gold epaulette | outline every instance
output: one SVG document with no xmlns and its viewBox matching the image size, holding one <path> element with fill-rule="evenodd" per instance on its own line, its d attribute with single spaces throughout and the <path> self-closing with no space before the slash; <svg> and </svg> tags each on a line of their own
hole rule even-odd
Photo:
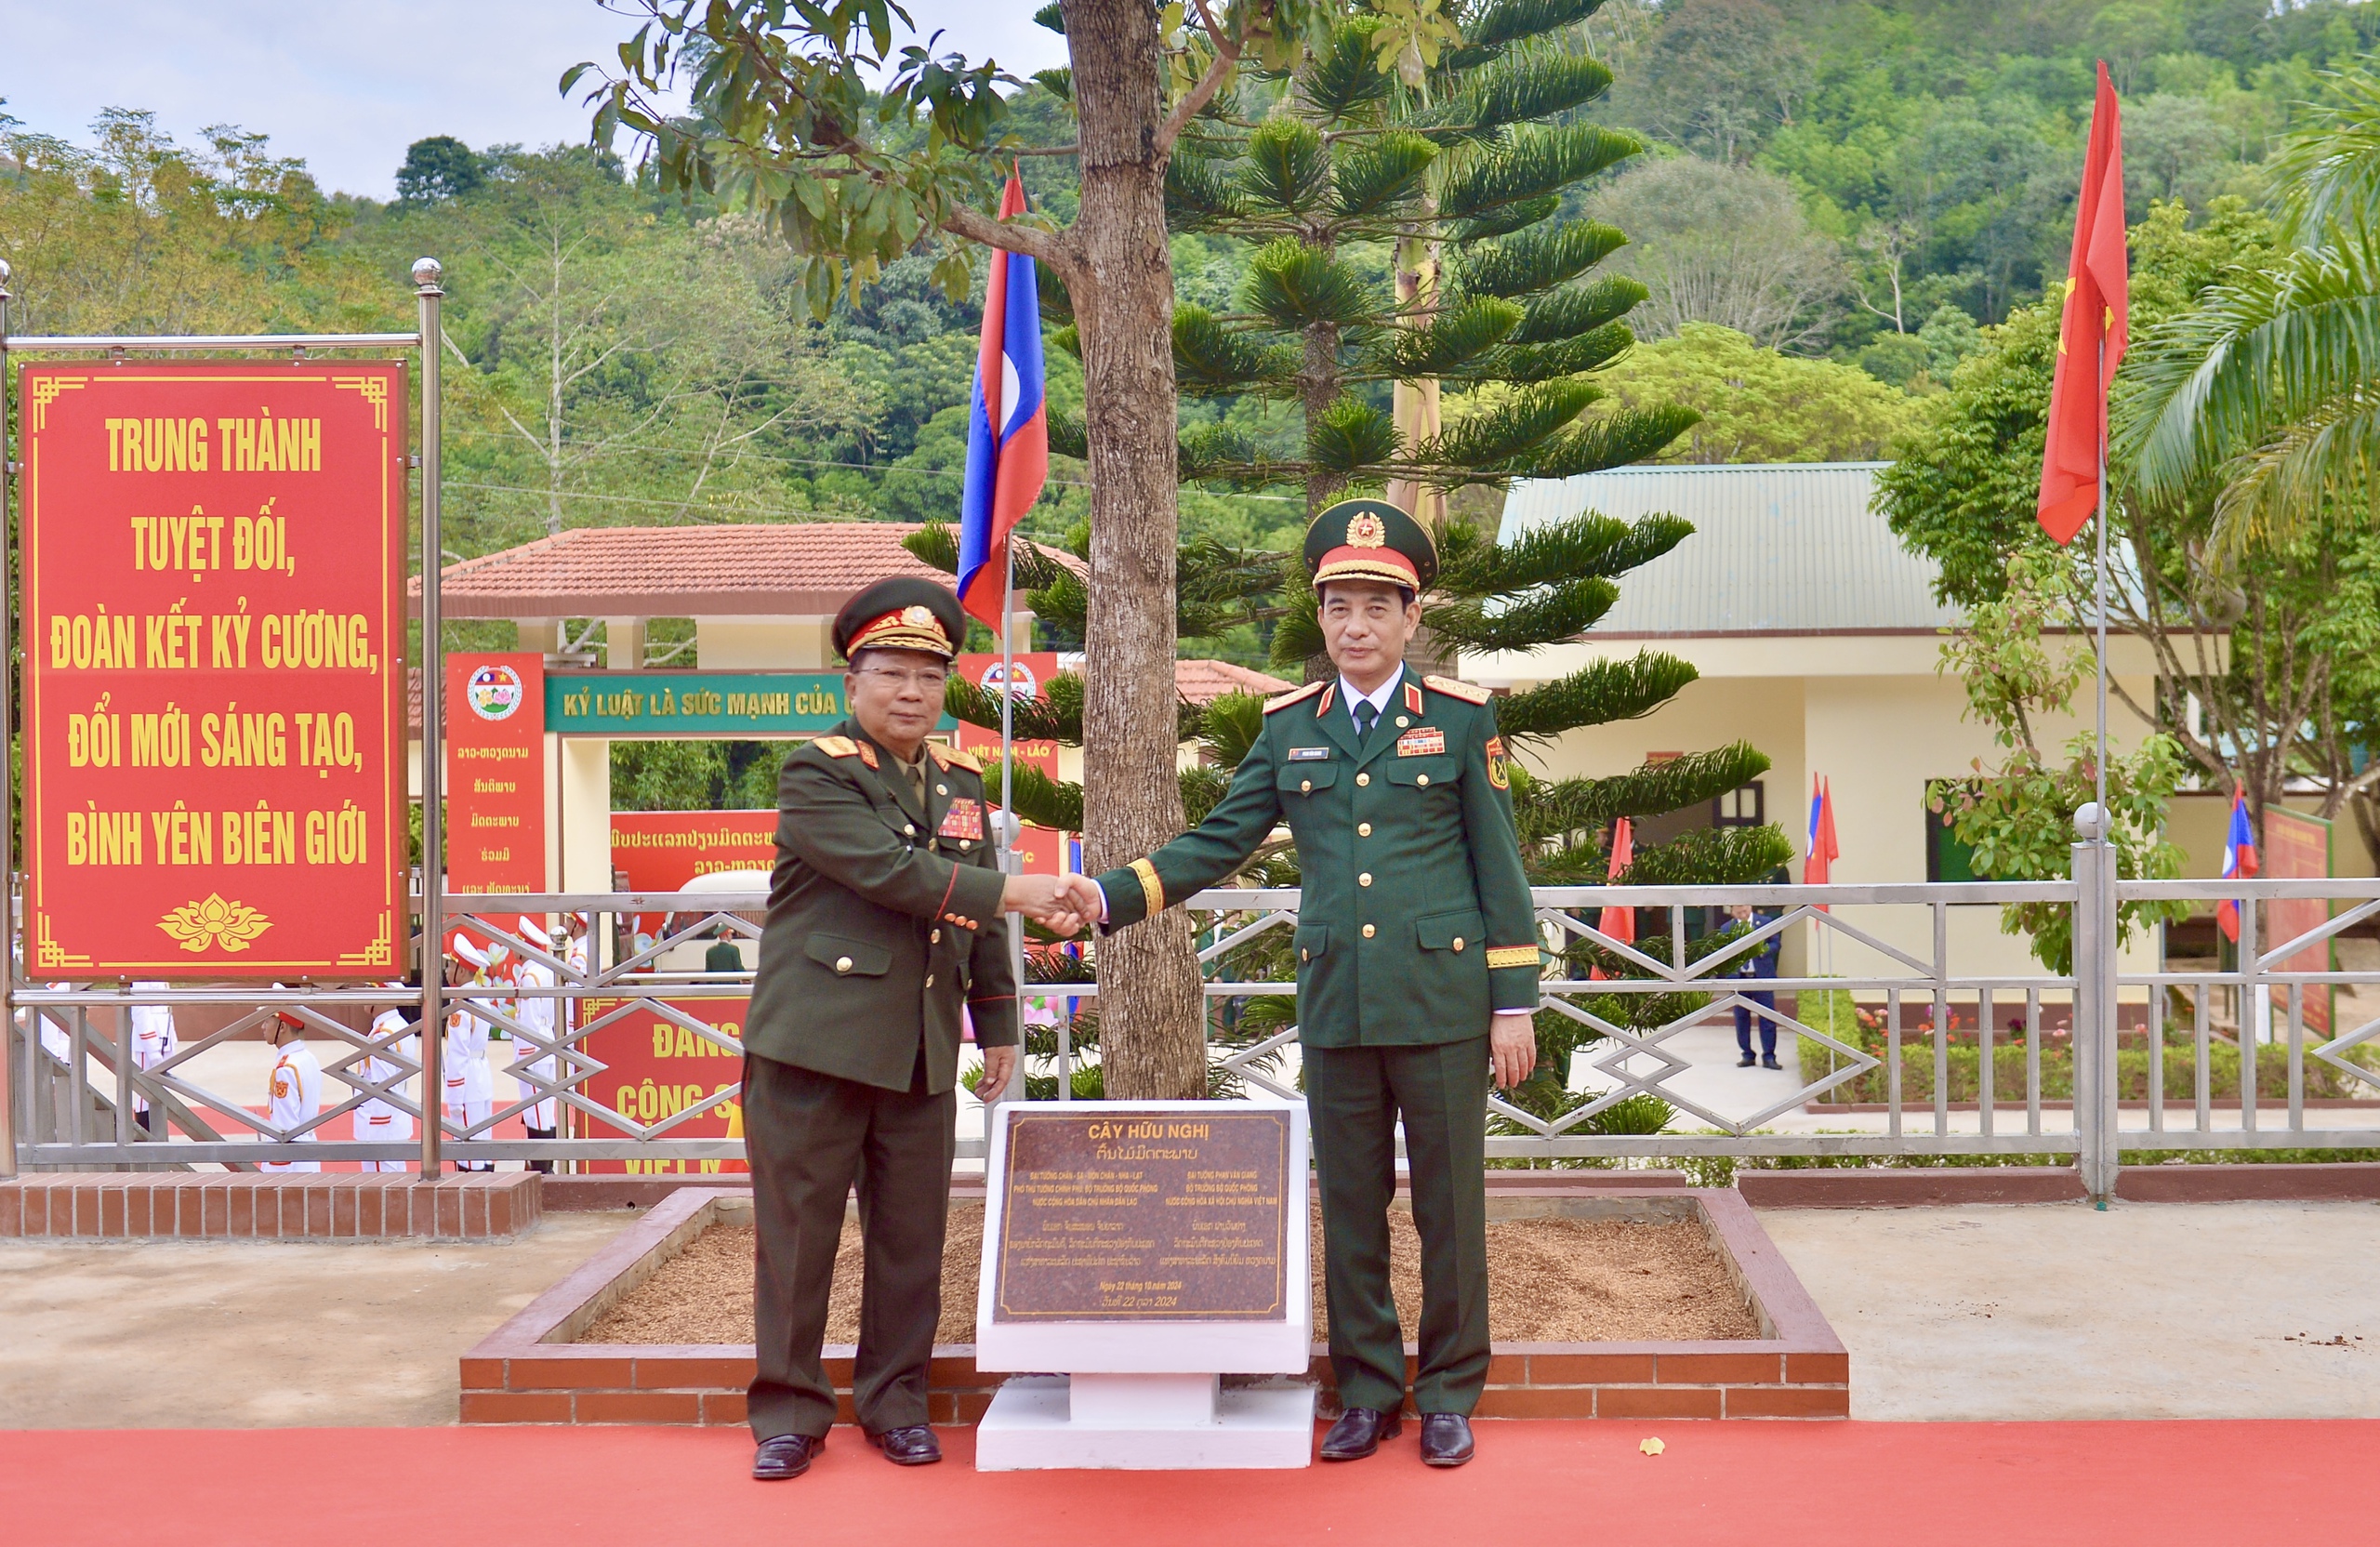
<svg viewBox="0 0 2380 1547">
<path fill-rule="evenodd" d="M 984 766 L 979 759 L 968 751 L 937 744 L 928 743 L 937 762 L 944 768 L 956 766 L 981 776 Z"/>
<path fill-rule="evenodd" d="M 1423 679 L 1425 685 L 1436 692 L 1476 705 L 1487 704 L 1493 696 L 1491 690 L 1457 680 L 1432 675 Z"/>
<path fill-rule="evenodd" d="M 826 735 L 813 738 L 812 745 L 830 756 L 840 758 L 848 758 L 859 756 L 860 747 L 853 739 L 836 735 Z"/>
<path fill-rule="evenodd" d="M 1302 687 L 1267 700 L 1263 706 L 1263 712 L 1268 715 L 1301 702 L 1322 691 L 1329 683 L 1317 681 L 1308 683 Z"/>
</svg>

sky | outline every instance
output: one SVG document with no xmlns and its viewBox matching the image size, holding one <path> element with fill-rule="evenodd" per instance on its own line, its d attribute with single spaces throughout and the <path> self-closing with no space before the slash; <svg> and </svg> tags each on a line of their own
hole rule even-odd
<svg viewBox="0 0 2380 1547">
<path fill-rule="evenodd" d="M 302 157 L 325 189 L 386 200 L 410 142 L 448 133 L 477 148 L 510 141 L 534 146 L 584 139 L 589 112 L 556 92 L 561 73 L 584 59 L 615 61 L 615 46 L 635 31 L 633 0 L 612 0 L 617 10 L 582 0 L 0 0 L 0 109 L 35 131 L 86 143 L 88 126 L 102 107 L 149 110 L 175 139 L 196 145 L 204 126 L 225 123 L 269 135 L 274 153 Z M 920 32 L 945 31 L 940 49 L 991 56 L 1018 76 L 1064 61 L 1064 40 L 1030 21 L 1040 0 L 906 0 Z"/>
</svg>

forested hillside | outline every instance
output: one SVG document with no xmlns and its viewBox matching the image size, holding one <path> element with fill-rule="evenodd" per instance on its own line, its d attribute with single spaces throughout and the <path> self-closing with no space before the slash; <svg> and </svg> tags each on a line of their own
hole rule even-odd
<svg viewBox="0 0 2380 1547">
<path fill-rule="evenodd" d="M 977 308 L 940 293 L 923 258 L 896 262 L 862 301 L 814 319 L 783 250 L 746 215 L 652 195 L 627 167 L 579 148 L 469 147 L 433 135 L 415 145 L 390 204 L 324 192 L 305 173 L 303 151 L 228 128 L 177 146 L 134 110 L 86 126 L 20 125 L 0 112 L 0 252 L 16 267 L 18 332 L 400 326 L 411 314 L 404 269 L 423 252 L 445 261 L 453 338 L 448 543 L 458 555 L 483 552 L 572 524 L 946 516 L 955 509 Z M 2376 7 L 2338 0 L 2271 7 L 2263 0 L 1609 0 L 1571 41 L 1612 65 L 1616 87 L 1586 113 L 1641 134 L 1651 149 L 1571 196 L 1633 239 L 1611 261 L 1651 292 L 1626 320 L 1644 343 L 1602 373 L 1619 403 L 1687 403 L 1705 422 L 1664 455 L 1707 460 L 1874 456 L 1979 345 L 1978 332 L 2038 293 L 2066 243 L 2095 56 L 2107 58 L 2124 94 L 2132 205 L 2258 192 L 2262 158 L 2336 67 L 2380 37 Z M 1183 494 L 1185 528 L 1242 542 L 1288 545 L 1303 512 L 1292 490 Z M 1180 297 L 1223 317 L 1240 310 L 1249 274 L 1245 244 L 1184 234 L 1173 245 Z M 1185 398 L 1186 419 L 1227 422 L 1259 445 L 1294 446 L 1295 419 L 1279 402 Z M 1038 85 L 1020 85 L 1012 122 L 1023 145 L 1070 139 L 1060 103 Z M 1034 528 L 1054 537 L 1081 517 L 1080 465 L 1060 458 Z M 1075 198 L 1068 159 L 1039 155 L 1023 163 L 1032 194 L 1063 218 Z M 1051 402 L 1062 416 L 1079 408 L 1080 376 L 1064 349 L 1051 350 Z M 1449 391 L 1450 420 L 1476 407 Z"/>
</svg>

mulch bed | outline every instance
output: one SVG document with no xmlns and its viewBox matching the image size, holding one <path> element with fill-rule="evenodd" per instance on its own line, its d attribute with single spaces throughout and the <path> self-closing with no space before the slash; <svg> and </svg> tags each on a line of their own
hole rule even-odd
<svg viewBox="0 0 2380 1547">
<path fill-rule="evenodd" d="M 1574 1220 L 1548 1217 L 1488 1223 L 1491 1337 L 1497 1342 L 1667 1342 L 1758 1338 L 1758 1322 L 1698 1223 Z M 718 1224 L 706 1231 L 588 1329 L 584 1342 L 650 1344 L 750 1343 L 753 1340 L 753 1228 Z M 951 1208 L 943 1274 L 943 1305 L 936 1342 L 969 1343 L 973 1340 L 983 1224 L 982 1205 L 960 1202 Z M 862 1270 L 858 1225 L 846 1223 L 831 1293 L 826 1342 L 856 1342 Z M 1420 1244 L 1408 1214 L 1392 1210 L 1392 1282 L 1406 1336 L 1411 1340 L 1421 1306 Z M 1315 1326 L 1325 1327 L 1318 1249 L 1314 1268 Z M 1321 1236 L 1317 1212 L 1312 1236 L 1318 1248 Z"/>
</svg>

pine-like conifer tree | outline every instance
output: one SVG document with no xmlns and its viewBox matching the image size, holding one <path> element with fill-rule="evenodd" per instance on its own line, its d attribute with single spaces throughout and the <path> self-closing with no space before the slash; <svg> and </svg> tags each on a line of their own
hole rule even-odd
<svg viewBox="0 0 2380 1547">
<path fill-rule="evenodd" d="M 1611 78 L 1584 50 L 1578 26 L 1603 0 L 1486 0 L 1455 7 L 1463 40 L 1431 61 L 1379 58 L 1376 19 L 1358 10 L 1286 79 L 1255 74 L 1219 95 L 1185 135 L 1169 173 L 1168 214 L 1176 230 L 1232 237 L 1252 248 L 1237 311 L 1178 305 L 1173 326 L 1177 377 L 1184 397 L 1270 399 L 1296 404 L 1303 443 L 1286 452 L 1225 421 L 1183 434 L 1182 478 L 1214 488 L 1300 490 L 1310 514 L 1352 493 L 1382 490 L 1428 521 L 1440 538 L 1441 577 L 1424 606 L 1428 654 L 1536 649 L 1584 634 L 1617 601 L 1619 577 L 1691 536 L 1689 522 L 1661 514 L 1625 523 L 1589 510 L 1500 543 L 1496 530 L 1447 509 L 1448 493 L 1593 471 L 1650 457 L 1697 419 L 1687 408 L 1600 412 L 1593 375 L 1634 342 L 1623 317 L 1646 294 L 1634 280 L 1594 271 L 1626 238 L 1612 228 L 1563 216 L 1565 193 L 1643 150 L 1632 136 L 1578 120 Z M 1704 804 L 1760 775 L 1768 759 L 1741 742 L 1603 779 L 1537 780 L 1516 765 L 1513 793 L 1532 878 L 1542 885 L 1604 881 L 1612 823 Z M 1179 633 L 1194 639 L 1244 619 L 1271 627 L 1273 658 L 1293 675 L 1322 652 L 1313 597 L 1295 557 L 1194 542 L 1179 555 Z M 1649 650 L 1498 699 L 1499 729 L 1524 755 L 1571 730 L 1648 715 L 1696 679 L 1690 663 Z M 1720 884 L 1762 879 L 1791 855 L 1775 826 L 1701 828 L 1637 850 L 1625 882 Z M 1212 808 L 1261 725 L 1261 702 L 1234 694 L 1177 714 L 1210 762 L 1182 774 L 1189 820 Z M 1577 1104 L 1562 1089 L 1571 1051 L 1598 1034 L 1551 1010 L 1540 1015 L 1540 1073 L 1514 1100 L 1544 1116 Z M 1085 600 L 1072 574 L 1037 550 L 1020 549 L 1017 583 L 1038 615 L 1079 630 Z M 1028 821 L 1071 829 L 1081 822 L 1081 791 L 1020 770 L 1013 806 Z M 1079 686 L 1062 677 L 1017 725 L 1017 734 L 1079 741 Z M 1602 996 L 1588 1007 L 1615 1025 L 1654 1025 L 1693 1007 L 1693 998 Z M 1625 1131 L 1667 1121 L 1661 1103 L 1635 1102 L 1598 1114 L 1589 1130 Z M 954 680 L 950 709 L 972 723 L 998 726 L 998 700 Z M 1609 952 L 1567 945 L 1567 975 L 1636 973 Z M 1295 885 L 1293 852 L 1261 852 L 1247 874 L 1257 884 Z M 930 527 L 910 544 L 925 561 L 954 570 L 957 548 L 947 530 Z M 1287 1004 L 1244 1006 L 1234 1029 L 1247 1037 L 1285 1022 Z M 1059 348 L 1070 343 L 1065 294 L 1045 282 L 1042 308 Z M 1079 455 L 1075 427 L 1056 424 L 1052 450 Z M 1648 933 L 1639 948 L 1665 957 L 1670 943 Z"/>
</svg>

